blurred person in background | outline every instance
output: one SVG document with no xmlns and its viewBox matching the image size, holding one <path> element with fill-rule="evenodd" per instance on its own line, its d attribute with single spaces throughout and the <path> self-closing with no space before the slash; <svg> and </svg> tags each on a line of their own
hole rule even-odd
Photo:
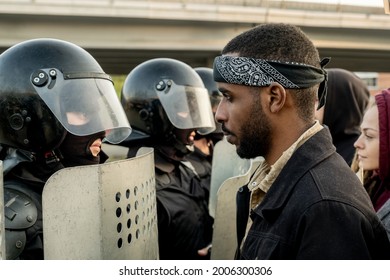
<svg viewBox="0 0 390 280">
<path fill-rule="evenodd" d="M 336 148 L 336 152 L 340 154 L 345 160 L 350 167 L 355 153 L 354 143 L 360 135 L 360 125 L 362 121 L 364 112 L 366 111 L 370 98 L 370 94 L 368 89 L 364 82 L 354 73 L 344 69 L 336 68 L 330 68 L 326 70 L 328 73 L 328 87 L 326 101 L 324 106 L 316 111 L 316 117 L 322 124 L 327 126 L 331 134 L 333 143 Z"/>
<path fill-rule="evenodd" d="M 379 218 L 385 226 L 389 239 L 390 237 L 390 113 L 390 88 L 375 95 L 375 103 L 367 111 L 364 116 L 361 126 L 361 135 L 354 144 L 357 151 L 357 156 L 352 166 L 353 170 L 357 173 L 369 195 Z"/>
</svg>

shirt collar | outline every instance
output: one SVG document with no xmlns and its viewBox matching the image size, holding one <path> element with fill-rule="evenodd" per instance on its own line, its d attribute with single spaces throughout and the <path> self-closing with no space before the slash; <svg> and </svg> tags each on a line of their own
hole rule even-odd
<svg viewBox="0 0 390 280">
<path fill-rule="evenodd" d="M 323 128 L 323 127 L 317 120 L 314 125 L 307 130 L 285 151 L 283 153 L 281 157 L 276 161 L 274 165 L 270 166 L 264 161 L 260 165 L 255 171 L 248 185 L 248 189 L 252 192 L 250 204 L 252 208 L 256 207 L 261 201 L 258 200 L 264 197 L 263 195 L 259 195 L 259 191 L 265 193 L 267 193 L 270 188 L 286 163 L 291 157 L 294 152 L 304 143 L 311 137 Z"/>
</svg>

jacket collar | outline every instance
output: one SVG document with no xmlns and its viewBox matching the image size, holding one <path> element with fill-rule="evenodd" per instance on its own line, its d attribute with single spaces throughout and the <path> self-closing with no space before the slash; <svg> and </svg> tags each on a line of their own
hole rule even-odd
<svg viewBox="0 0 390 280">
<path fill-rule="evenodd" d="M 333 154 L 336 150 L 332 143 L 332 139 L 328 128 L 326 127 L 315 134 L 294 152 L 276 179 L 262 202 L 258 207 L 252 211 L 269 221 L 276 219 L 287 202 L 296 184 L 300 178 L 316 165 Z"/>
</svg>

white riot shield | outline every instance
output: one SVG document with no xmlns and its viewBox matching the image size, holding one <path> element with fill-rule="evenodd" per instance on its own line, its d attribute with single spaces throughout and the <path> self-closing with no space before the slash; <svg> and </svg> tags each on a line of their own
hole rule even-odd
<svg viewBox="0 0 390 280">
<path fill-rule="evenodd" d="M 230 144 L 225 137 L 223 139 L 216 143 L 213 153 L 212 170 L 210 188 L 209 211 L 211 216 L 215 218 L 215 212 L 217 197 L 217 193 L 220 187 L 224 181 L 230 178 L 241 175 L 246 174 L 250 167 L 251 161 L 246 159 L 241 159 L 237 154 L 235 145 Z"/>
<path fill-rule="evenodd" d="M 144 154 L 140 154 L 133 158 L 96 165 L 67 168 L 61 170 L 51 176 L 45 185 L 42 198 L 43 209 L 44 255 L 45 259 L 72 259 L 76 260 L 97 259 L 158 259 L 158 238 L 154 164 L 153 149 L 149 148 Z"/>
<path fill-rule="evenodd" d="M 225 140 L 216 143 L 217 152 L 213 157 L 212 183 L 211 188 L 213 188 L 214 196 L 210 203 L 214 208 L 214 224 L 211 255 L 211 259 L 216 260 L 233 260 L 237 246 L 236 225 L 236 196 L 238 189 L 248 183 L 252 174 L 262 161 L 262 156 L 251 160 L 245 160 L 238 157 L 235 146 L 230 144 Z"/>
<path fill-rule="evenodd" d="M 5 245 L 5 226 L 4 207 L 4 199 L 3 180 L 3 170 L 2 161 L 0 161 L 0 260 L 5 260 L 6 258 Z"/>
<path fill-rule="evenodd" d="M 216 209 L 214 221 L 213 237 L 212 242 L 213 246 L 211 252 L 211 259 L 216 260 L 233 260 L 237 246 L 236 223 L 236 196 L 238 189 L 248 183 L 252 174 L 259 165 L 261 161 L 261 158 L 252 160 L 249 170 L 245 174 L 229 178 L 223 182 L 219 189 L 217 194 Z"/>
</svg>

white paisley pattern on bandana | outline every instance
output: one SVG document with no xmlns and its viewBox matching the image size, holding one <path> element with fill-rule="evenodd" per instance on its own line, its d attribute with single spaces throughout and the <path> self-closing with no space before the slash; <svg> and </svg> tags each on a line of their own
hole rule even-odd
<svg viewBox="0 0 390 280">
<path fill-rule="evenodd" d="M 269 86 L 273 82 L 277 82 L 286 88 L 299 88 L 299 86 L 289 80 L 272 66 L 266 60 L 243 57 L 220 56 L 215 59 L 215 67 L 223 78 L 229 83 L 241 84 L 251 86 Z"/>
<path fill-rule="evenodd" d="M 251 86 L 268 86 L 273 82 L 277 82 L 285 88 L 292 89 L 304 89 L 319 85 L 318 92 L 318 99 L 319 101 L 317 109 L 321 108 L 325 103 L 327 91 L 327 71 L 323 68 L 329 63 L 330 58 L 326 57 L 319 61 L 320 67 L 316 67 L 302 63 L 296 62 L 285 62 L 244 57 L 239 57 L 233 56 L 224 55 L 215 57 L 213 68 L 213 74 L 215 82 L 219 82 Z"/>
</svg>

